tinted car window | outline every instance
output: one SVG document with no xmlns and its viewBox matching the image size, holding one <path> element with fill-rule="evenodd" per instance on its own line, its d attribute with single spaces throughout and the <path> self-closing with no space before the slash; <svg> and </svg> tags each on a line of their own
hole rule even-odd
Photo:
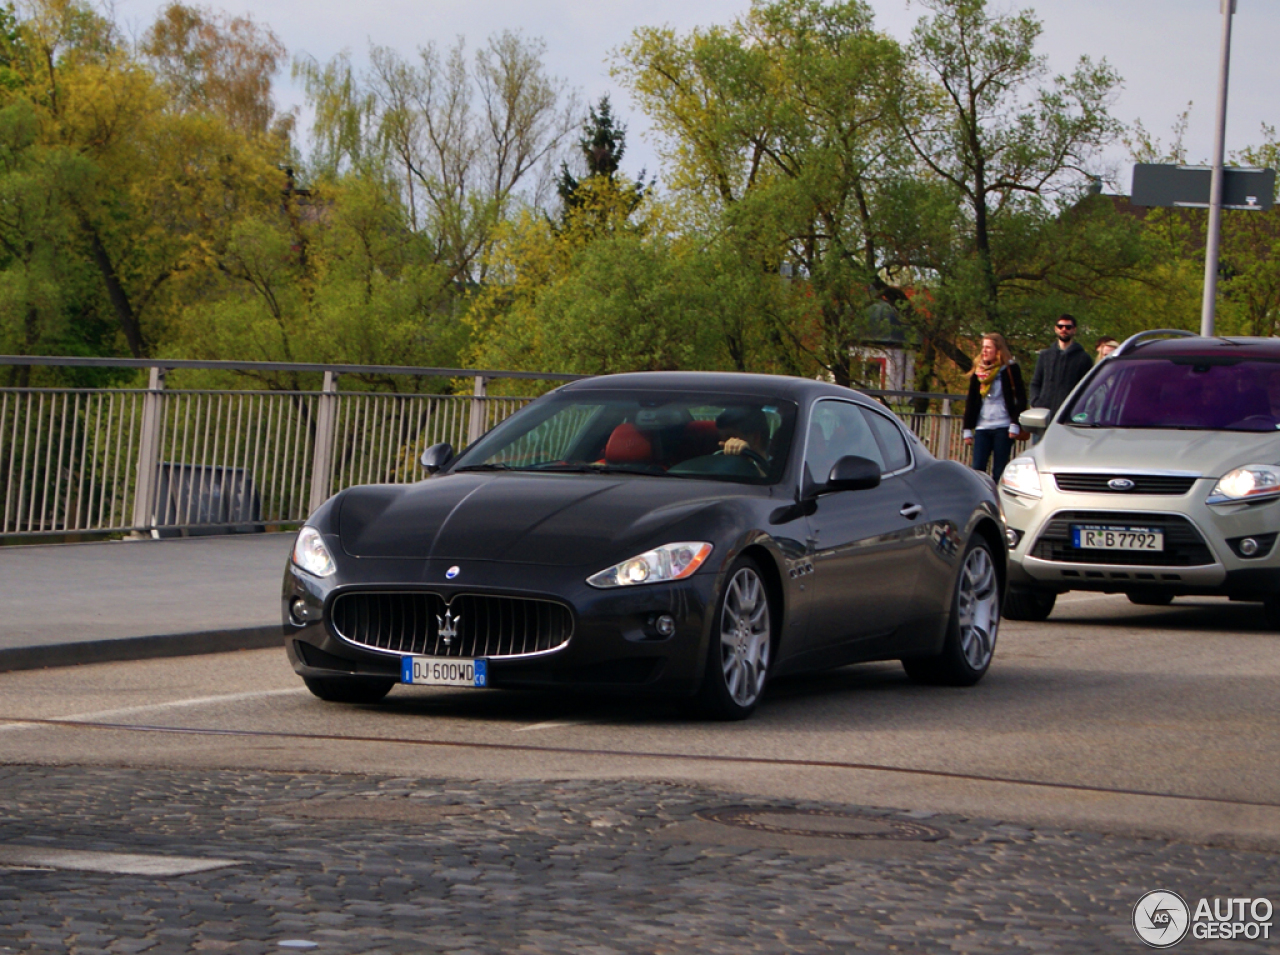
<svg viewBox="0 0 1280 955">
<path fill-rule="evenodd" d="M 1070 406 L 1061 420 L 1078 427 L 1145 428 L 1245 431 L 1275 431 L 1280 425 L 1280 362 L 1192 358 L 1150 359 L 1111 362 L 1100 371 Z"/>
<path fill-rule="evenodd" d="M 838 400 L 824 400 L 815 404 L 811 416 L 806 449 L 806 461 L 811 479 L 817 482 L 825 482 L 836 460 L 846 455 L 857 455 L 875 461 L 885 471 L 885 461 L 870 425 L 860 408 L 855 404 Z"/>
<path fill-rule="evenodd" d="M 868 410 L 863 410 L 879 442 L 884 457 L 885 471 L 892 472 L 906 468 L 910 463 L 910 454 L 900 429 L 884 415 Z"/>
<path fill-rule="evenodd" d="M 674 478 L 704 478 L 754 484 L 776 483 L 781 478 L 791 446 L 796 416 L 794 403 L 773 398 L 738 395 L 687 395 L 658 392 L 605 393 L 593 392 L 560 394 L 533 404 L 509 418 L 465 452 L 451 470 L 485 469 L 583 472 L 622 471 Z M 746 439 L 755 454 L 723 454 L 722 447 L 730 436 Z"/>
</svg>

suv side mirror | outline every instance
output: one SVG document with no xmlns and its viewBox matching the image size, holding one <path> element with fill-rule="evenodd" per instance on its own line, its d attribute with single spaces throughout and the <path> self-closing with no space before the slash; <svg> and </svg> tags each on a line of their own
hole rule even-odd
<svg viewBox="0 0 1280 955">
<path fill-rule="evenodd" d="M 1033 431 L 1043 431 L 1047 429 L 1052 412 L 1047 408 L 1032 408 L 1021 413 L 1019 417 L 1019 423 L 1023 428 Z"/>
<path fill-rule="evenodd" d="M 881 469 L 878 463 L 866 458 L 854 455 L 849 455 L 840 458 L 835 462 L 825 484 L 819 489 L 819 493 L 860 490 L 877 487 L 881 480 Z"/>
<path fill-rule="evenodd" d="M 433 475 L 439 471 L 453 459 L 454 453 L 452 446 L 447 443 L 440 443 L 428 447 L 423 453 L 420 460 L 423 468 L 429 475 Z"/>
</svg>

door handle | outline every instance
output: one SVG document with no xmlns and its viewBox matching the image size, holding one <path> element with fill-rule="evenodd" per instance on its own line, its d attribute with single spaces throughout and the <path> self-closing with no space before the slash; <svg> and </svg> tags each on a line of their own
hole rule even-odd
<svg viewBox="0 0 1280 955">
<path fill-rule="evenodd" d="M 922 514 L 924 509 L 920 504 L 905 504 L 900 511 L 900 515 L 910 520 L 914 520 Z"/>
</svg>

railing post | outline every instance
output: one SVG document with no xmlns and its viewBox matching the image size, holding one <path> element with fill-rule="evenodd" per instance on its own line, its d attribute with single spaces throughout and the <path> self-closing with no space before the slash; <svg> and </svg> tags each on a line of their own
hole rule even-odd
<svg viewBox="0 0 1280 955">
<path fill-rule="evenodd" d="M 487 377 L 478 374 L 474 380 L 474 393 L 470 416 L 468 440 L 468 445 L 475 442 L 485 433 L 487 416 Z"/>
<path fill-rule="evenodd" d="M 308 513 L 314 512 L 329 496 L 332 468 L 337 376 L 333 371 L 325 371 L 322 392 L 318 399 L 313 455 L 310 499 Z"/>
<path fill-rule="evenodd" d="M 952 460 L 952 454 L 951 442 L 952 436 L 952 403 L 950 398 L 942 400 L 942 417 L 940 425 L 940 435 L 939 440 L 941 453 L 937 456 L 945 460 Z"/>
<path fill-rule="evenodd" d="M 148 391 L 144 400 L 132 522 L 136 533 L 155 526 L 155 501 L 158 467 L 163 425 L 165 368 L 153 365 L 150 369 Z"/>
</svg>

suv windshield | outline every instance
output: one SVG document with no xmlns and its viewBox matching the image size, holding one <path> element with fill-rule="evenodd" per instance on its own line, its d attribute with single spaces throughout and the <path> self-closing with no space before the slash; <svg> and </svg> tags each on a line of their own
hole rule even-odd
<svg viewBox="0 0 1280 955">
<path fill-rule="evenodd" d="M 793 403 L 772 398 L 731 395 L 691 395 L 648 393 L 605 393 L 596 391 L 556 396 L 534 404 L 507 419 L 462 455 L 451 471 L 506 470 L 584 473 L 625 472 L 667 477 L 692 477 L 752 484 L 776 484 L 784 471 L 797 412 Z"/>
<path fill-rule="evenodd" d="M 1280 429 L 1280 363 L 1266 361 L 1226 360 L 1219 358 L 1181 357 L 1174 359 L 1141 359 L 1112 361 L 1095 376 L 1067 409 L 1060 421 L 1076 427 L 1213 430 L 1267 432 Z"/>
</svg>

